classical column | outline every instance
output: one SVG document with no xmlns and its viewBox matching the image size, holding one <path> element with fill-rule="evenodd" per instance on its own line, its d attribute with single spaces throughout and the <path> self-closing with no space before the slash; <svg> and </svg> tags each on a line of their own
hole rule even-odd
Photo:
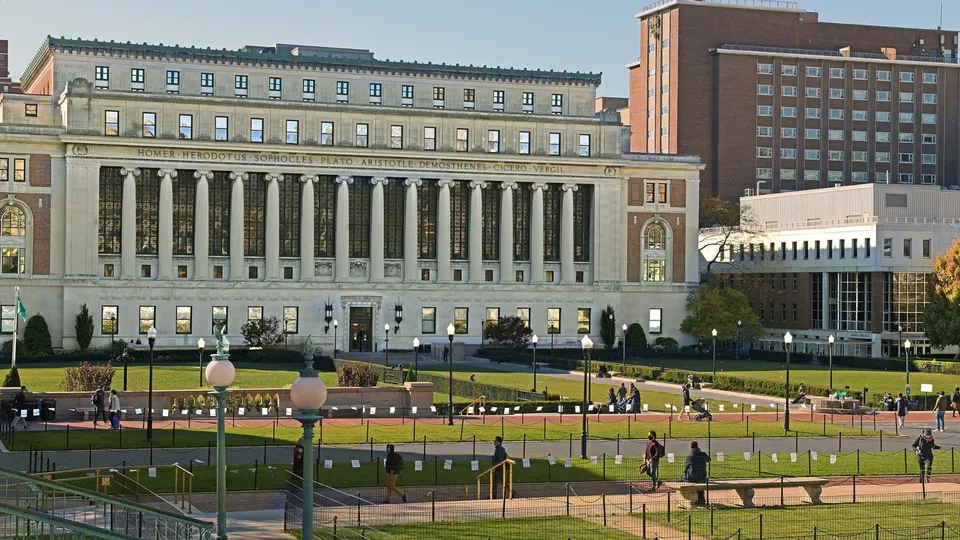
<svg viewBox="0 0 960 540">
<path fill-rule="evenodd" d="M 121 173 L 124 177 L 122 200 L 121 243 L 121 277 L 125 279 L 137 279 L 136 261 L 136 179 L 142 172 L 137 168 L 122 168 Z"/>
<path fill-rule="evenodd" d="M 231 172 L 229 176 L 233 182 L 231 190 L 230 223 L 230 244 L 229 248 L 230 260 L 230 280 L 244 280 L 244 262 L 245 258 L 244 249 L 244 181 L 248 179 L 248 173 L 242 172 Z"/>
<path fill-rule="evenodd" d="M 382 281 L 384 277 L 384 186 L 390 181 L 385 177 L 374 177 L 370 180 L 373 187 L 370 223 L 371 227 L 370 250 L 370 262 L 371 268 L 370 277 L 371 281 Z"/>
<path fill-rule="evenodd" d="M 160 197 L 158 213 L 158 261 L 158 279 L 164 280 L 173 279 L 173 225 L 172 221 L 173 207 L 172 179 L 177 177 L 177 170 L 161 169 L 157 173 L 161 180 L 160 185 Z"/>
<path fill-rule="evenodd" d="M 436 240 L 437 244 L 436 249 L 437 253 L 438 279 L 439 282 L 448 282 L 452 280 L 452 276 L 450 260 L 451 238 L 451 211 L 450 188 L 455 181 L 451 179 L 441 179 L 438 183 L 440 190 L 439 195 Z"/>
<path fill-rule="evenodd" d="M 265 241 L 265 280 L 279 280 L 279 245 L 280 241 L 279 234 L 279 182 L 285 178 L 282 173 L 268 173 L 263 178 L 268 182 L 266 208 Z"/>
<path fill-rule="evenodd" d="M 194 171 L 194 177 L 197 181 L 196 189 L 194 226 L 195 230 L 194 255 L 194 279 L 203 280 L 208 279 L 209 271 L 209 186 L 208 182 L 213 176 L 212 171 Z"/>
<path fill-rule="evenodd" d="M 336 181 L 339 185 L 337 192 L 336 223 L 335 236 L 335 280 L 344 281 L 348 279 L 350 258 L 349 253 L 349 195 L 348 186 L 353 183 L 353 178 L 349 176 L 337 176 Z"/>
<path fill-rule="evenodd" d="M 513 267 L 514 242 L 513 225 L 513 192 L 517 187 L 517 183 L 513 181 L 504 181 L 500 183 L 502 191 L 501 196 L 500 219 L 500 283 L 516 283 Z"/>
<path fill-rule="evenodd" d="M 485 181 L 470 181 L 471 201 L 468 232 L 469 236 L 468 252 L 469 258 L 469 283 L 483 283 L 483 277 L 483 214 L 482 191 L 487 185 Z"/>
<path fill-rule="evenodd" d="M 562 187 L 563 192 L 561 220 L 561 283 L 566 284 L 575 284 L 574 265 L 574 206 L 573 195 L 578 189 L 577 184 L 564 184 Z"/>
<path fill-rule="evenodd" d="M 418 281 L 418 226 L 419 222 L 418 215 L 418 188 L 423 182 L 418 178 L 407 178 L 404 183 L 407 187 L 404 228 L 404 282 L 411 283 Z"/>
<path fill-rule="evenodd" d="M 314 205 L 315 185 L 319 180 L 318 175 L 303 175 L 299 178 L 303 184 L 301 202 L 300 243 L 300 281 L 312 281 L 315 277 L 314 251 L 315 235 L 315 216 Z"/>
<path fill-rule="evenodd" d="M 542 283 L 545 277 L 544 272 L 544 206 L 543 193 L 549 186 L 545 183 L 534 183 L 532 186 L 533 192 L 530 225 L 530 239 L 531 283 Z"/>
</svg>

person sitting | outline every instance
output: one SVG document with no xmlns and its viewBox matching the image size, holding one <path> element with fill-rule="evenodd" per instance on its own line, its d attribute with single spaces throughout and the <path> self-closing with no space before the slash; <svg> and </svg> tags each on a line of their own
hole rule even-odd
<svg viewBox="0 0 960 540">
<path fill-rule="evenodd" d="M 606 366 L 602 365 L 598 368 L 597 377 L 598 378 L 605 378 L 607 377 L 607 373 Z"/>
<path fill-rule="evenodd" d="M 707 481 L 707 463 L 711 461 L 710 455 L 701 450 L 697 441 L 690 441 L 690 451 L 685 459 L 684 472 L 678 481 L 693 483 L 702 483 Z M 697 500 L 695 504 L 702 505 L 706 504 L 705 495 L 705 491 L 697 491 Z"/>
<path fill-rule="evenodd" d="M 475 382 L 475 374 L 471 374 L 468 381 Z"/>
<path fill-rule="evenodd" d="M 806 389 L 804 384 L 800 383 L 798 390 L 798 395 L 792 403 L 795 404 L 801 403 L 805 399 Z"/>
</svg>

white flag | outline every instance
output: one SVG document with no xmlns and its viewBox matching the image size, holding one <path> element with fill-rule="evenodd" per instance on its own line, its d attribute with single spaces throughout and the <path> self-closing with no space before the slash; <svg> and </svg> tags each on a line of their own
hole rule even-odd
<svg viewBox="0 0 960 540">
<path fill-rule="evenodd" d="M 615 458 L 615 465 L 621 465 L 623 456 L 621 455 L 616 455 Z"/>
<path fill-rule="evenodd" d="M 422 471 L 423 469 L 423 465 L 422 461 L 418 460 L 416 460 L 415 463 L 415 471 Z"/>
<path fill-rule="evenodd" d="M 324 463 L 324 468 L 327 469 L 332 469 L 333 465 L 333 461 L 331 460 L 325 460 Z"/>
<path fill-rule="evenodd" d="M 745 452 L 743 453 L 744 457 L 744 461 L 750 461 L 751 459 L 751 453 L 749 452 Z"/>
<path fill-rule="evenodd" d="M 479 469 L 479 465 L 478 461 L 474 460 L 472 461 L 471 462 L 471 471 L 478 471 Z"/>
<path fill-rule="evenodd" d="M 453 460 L 448 459 L 444 461 L 444 467 L 443 465 L 444 470 L 452 470 Z"/>
<path fill-rule="evenodd" d="M 720 462 L 724 462 L 724 453 L 722 452 L 718 452 L 716 453 L 717 461 Z"/>
<path fill-rule="evenodd" d="M 360 464 L 359 460 L 351 460 L 351 464 L 353 468 L 360 468 Z"/>
</svg>

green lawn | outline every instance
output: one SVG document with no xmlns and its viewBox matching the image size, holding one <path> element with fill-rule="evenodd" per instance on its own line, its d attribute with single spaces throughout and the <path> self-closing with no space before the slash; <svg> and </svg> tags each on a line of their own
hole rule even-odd
<svg viewBox="0 0 960 540">
<path fill-rule="evenodd" d="M 960 524 L 960 507 L 935 500 L 920 500 L 910 501 L 892 500 L 879 503 L 835 504 L 804 506 L 726 509 L 714 512 L 700 510 L 671 512 L 669 525 L 687 533 L 689 515 L 693 534 L 708 535 L 713 538 L 727 538 L 740 532 L 743 538 L 761 538 L 760 526 L 762 514 L 762 537 L 814 538 L 814 526 L 821 538 L 874 538 L 876 525 L 880 524 L 882 538 L 955 538 Z M 667 513 L 648 513 L 647 518 L 667 525 Z M 945 536 L 941 536 L 940 524 L 946 521 Z"/>
<path fill-rule="evenodd" d="M 453 538 L 464 540 L 488 540 L 492 538 L 516 538 L 526 540 L 556 540 L 561 538 L 571 540 L 615 540 L 639 537 L 626 532 L 601 526 L 581 519 L 562 516 L 545 518 L 488 519 L 453 522 L 413 523 L 398 525 L 383 525 L 370 528 L 342 527 L 338 529 L 338 536 L 334 537 L 332 526 L 315 528 L 314 538 L 328 539 L 337 538 L 365 538 L 371 540 L 389 539 L 404 540 L 447 540 Z M 297 538 L 301 537 L 298 530 L 291 533 Z"/>
</svg>

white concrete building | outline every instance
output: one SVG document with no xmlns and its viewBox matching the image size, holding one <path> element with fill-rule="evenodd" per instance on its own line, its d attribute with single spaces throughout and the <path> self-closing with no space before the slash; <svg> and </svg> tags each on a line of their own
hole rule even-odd
<svg viewBox="0 0 960 540">
<path fill-rule="evenodd" d="M 242 323 L 270 315 L 283 321 L 293 343 L 312 333 L 317 344 L 330 348 L 335 330 L 324 333 L 327 304 L 340 324 L 338 349 L 362 351 L 382 346 L 388 324 L 391 348 L 409 348 L 414 336 L 426 343 L 445 341 L 447 324 L 455 324 L 458 342 L 479 343 L 482 327 L 499 316 L 520 315 L 542 336 L 554 327 L 558 344 L 575 343 L 581 334 L 599 334 L 598 314 L 608 303 L 617 308 L 618 322 L 641 322 L 650 334 L 678 337 L 686 296 L 698 281 L 696 245 L 700 163 L 696 157 L 624 154 L 620 120 L 593 112 L 600 75 L 377 60 L 370 51 L 284 45 L 222 50 L 48 38 L 22 77 L 24 95 L 0 95 L 0 191 L 4 191 L 1 288 L 12 301 L 2 301 L 2 331 L 11 331 L 13 285 L 18 284 L 29 311 L 46 316 L 56 346 L 75 347 L 74 316 L 85 302 L 96 320 L 95 346 L 115 339 L 134 340 L 155 324 L 160 346 L 191 347 L 217 324 L 236 342 Z M 402 306 L 402 324 L 395 324 L 396 306 Z"/>
<path fill-rule="evenodd" d="M 935 186 L 868 184 L 804 192 L 791 192 L 740 198 L 741 205 L 753 216 L 758 230 L 750 234 L 731 237 L 720 254 L 717 231 L 703 230 L 700 235 L 702 269 L 708 261 L 716 261 L 712 268 L 735 286 L 744 280 L 736 275 L 744 273 L 757 277 L 764 286 L 745 291 L 768 331 L 767 346 L 779 347 L 787 329 L 797 336 L 798 348 L 824 348 L 829 334 L 837 338 L 836 353 L 865 356 L 898 356 L 901 342 L 909 337 L 918 353 L 932 352 L 923 333 L 922 316 L 927 297 L 933 261 L 960 236 L 960 191 Z"/>
</svg>

